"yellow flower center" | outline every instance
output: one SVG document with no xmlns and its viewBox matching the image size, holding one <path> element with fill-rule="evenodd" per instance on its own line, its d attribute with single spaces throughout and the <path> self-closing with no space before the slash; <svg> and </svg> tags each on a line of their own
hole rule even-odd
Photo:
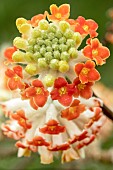
<svg viewBox="0 0 113 170">
<path fill-rule="evenodd" d="M 83 28 L 85 31 L 88 31 L 89 27 L 86 25 L 84 25 Z"/>
<path fill-rule="evenodd" d="M 37 95 L 38 94 L 42 94 L 43 92 L 41 88 L 39 86 L 36 90 Z"/>
<path fill-rule="evenodd" d="M 60 17 L 61 19 L 61 13 L 58 13 L 54 16 L 59 19 Z"/>
<path fill-rule="evenodd" d="M 82 83 L 78 84 L 78 86 L 77 86 L 79 90 L 80 91 L 84 89 L 86 85 L 84 84 L 80 84 Z"/>
<path fill-rule="evenodd" d="M 55 128 L 55 126 L 49 126 L 49 128 L 52 132 Z"/>
<path fill-rule="evenodd" d="M 75 112 L 75 107 L 70 107 L 69 109 L 69 113 L 74 114 Z"/>
<path fill-rule="evenodd" d="M 81 74 L 87 75 L 89 71 L 89 69 L 87 68 L 83 68 L 81 72 L 83 73 Z"/>
<path fill-rule="evenodd" d="M 97 56 L 98 54 L 98 50 L 96 49 L 97 50 L 92 50 L 92 54 L 93 56 Z"/>
<path fill-rule="evenodd" d="M 15 76 L 14 79 L 15 81 L 19 81 L 21 79 L 17 76 Z"/>
<path fill-rule="evenodd" d="M 67 90 L 66 91 L 66 87 L 61 87 L 59 90 L 60 96 L 64 94 L 66 94 Z"/>
</svg>

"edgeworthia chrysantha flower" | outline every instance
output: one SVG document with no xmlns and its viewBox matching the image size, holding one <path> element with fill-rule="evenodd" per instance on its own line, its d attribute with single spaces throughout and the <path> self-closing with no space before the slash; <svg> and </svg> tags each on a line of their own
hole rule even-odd
<svg viewBox="0 0 113 170">
<path fill-rule="evenodd" d="M 17 140 L 15 145 L 19 148 L 18 152 L 18 156 L 30 156 L 31 152 L 38 152 L 40 155 L 41 163 L 46 164 L 53 162 L 53 157 L 60 152 L 61 154 L 61 162 L 68 162 L 74 159 L 84 158 L 84 148 L 92 142 L 96 137 L 105 120 L 105 118 L 102 113 L 102 102 L 99 98 L 93 97 L 92 88 L 95 82 L 100 79 L 100 75 L 96 68 L 97 65 L 103 65 L 110 54 L 108 48 L 102 45 L 97 38 L 98 33 L 96 31 L 98 27 L 97 23 L 91 19 L 86 19 L 80 15 L 77 19 L 69 19 L 70 12 L 70 8 L 69 4 L 64 4 L 58 7 L 54 4 L 50 6 L 50 14 L 46 11 L 42 14 L 37 15 L 28 20 L 24 18 L 18 18 L 16 21 L 16 25 L 21 35 L 13 40 L 13 46 L 6 49 L 4 53 L 6 60 L 7 68 L 5 72 L 7 79 L 7 85 L 10 90 L 17 94 L 12 99 L 1 104 L 5 114 L 9 119 L 6 123 L 2 124 L 3 133 L 8 137 L 13 138 Z M 82 50 L 80 46 L 82 42 L 87 35 L 90 35 L 86 42 L 86 45 Z"/>
</svg>

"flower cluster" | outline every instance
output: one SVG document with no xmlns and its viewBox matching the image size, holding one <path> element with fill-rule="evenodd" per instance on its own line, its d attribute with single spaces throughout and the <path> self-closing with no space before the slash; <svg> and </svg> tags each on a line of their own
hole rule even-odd
<svg viewBox="0 0 113 170">
<path fill-rule="evenodd" d="M 4 55 L 8 65 L 5 74 L 7 78 L 7 85 L 11 91 L 16 92 L 17 95 L 10 100 L 2 103 L 1 102 L 5 115 L 9 116 L 9 121 L 1 125 L 4 134 L 9 137 L 17 140 L 15 146 L 19 148 L 18 156 L 29 156 L 31 152 L 38 152 L 40 155 L 41 163 L 48 164 L 53 162 L 53 156 L 59 151 L 61 151 L 61 156 L 62 162 L 68 162 L 74 159 L 78 159 L 84 157 L 84 147 L 90 144 L 96 137 L 105 120 L 105 118 L 102 113 L 102 102 L 99 98 L 93 97 L 92 87 L 94 83 L 100 79 L 100 75 L 95 66 L 105 64 L 107 58 L 109 57 L 110 53 L 107 47 L 102 46 L 102 45 L 97 38 L 98 33 L 96 32 L 98 25 L 96 22 L 90 19 L 86 19 L 80 16 L 76 19 L 69 19 L 70 11 L 70 7 L 68 4 L 64 4 L 58 7 L 54 4 L 50 6 L 50 15 L 47 11 L 42 14 L 37 15 L 28 20 L 24 18 L 18 18 L 16 21 L 17 28 L 21 34 L 21 36 L 14 39 L 13 46 L 6 49 Z M 83 39 L 88 35 L 90 36 L 85 47 L 78 51 Z"/>
</svg>

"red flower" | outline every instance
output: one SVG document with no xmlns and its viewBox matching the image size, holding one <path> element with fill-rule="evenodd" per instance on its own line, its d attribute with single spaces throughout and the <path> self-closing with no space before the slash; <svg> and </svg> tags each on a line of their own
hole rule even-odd
<svg viewBox="0 0 113 170">
<path fill-rule="evenodd" d="M 47 90 L 45 90 L 43 85 L 41 81 L 37 79 L 36 79 L 32 81 L 32 85 L 24 90 L 21 95 L 23 95 L 21 96 L 25 99 L 29 99 L 30 97 L 30 103 L 33 108 L 37 110 L 39 106 L 40 107 L 43 107 L 45 104 L 47 100 L 49 93 Z"/>
<path fill-rule="evenodd" d="M 30 23 L 33 27 L 37 27 L 39 22 L 40 20 L 41 22 L 41 20 L 46 18 L 46 12 L 43 14 L 39 14 L 32 17 L 31 20 L 28 21 L 28 23 Z"/>
<path fill-rule="evenodd" d="M 98 27 L 98 25 L 95 21 L 90 19 L 86 20 L 85 19 L 84 17 L 80 16 L 74 21 L 76 21 L 75 28 L 75 32 L 78 32 L 82 35 L 88 35 L 89 34 L 91 38 L 92 36 L 92 38 L 97 36 L 98 35 L 96 31 Z"/>
<path fill-rule="evenodd" d="M 7 50 L 4 51 L 4 53 L 5 58 L 7 58 L 9 62 L 13 62 L 12 57 L 13 53 L 18 50 L 17 49 L 16 47 L 9 47 L 5 49 Z"/>
<path fill-rule="evenodd" d="M 52 15 L 49 15 L 48 13 L 48 19 L 51 20 L 65 20 L 69 18 L 70 12 L 70 6 L 68 4 L 64 4 L 58 7 L 54 4 L 53 3 L 50 7 L 50 11 Z"/>
<path fill-rule="evenodd" d="M 14 115 L 12 112 L 11 117 L 15 120 L 17 120 L 19 125 L 26 129 L 30 129 L 31 128 L 31 124 L 26 121 L 28 120 L 25 116 L 25 112 L 22 110 L 18 110 Z"/>
<path fill-rule="evenodd" d="M 74 93 L 74 91 L 75 89 L 73 84 L 68 84 L 68 83 L 64 78 L 60 77 L 59 77 L 55 80 L 54 87 L 54 88 L 51 92 L 51 96 L 52 100 L 58 100 L 61 104 L 65 106 L 69 106 L 71 104 L 72 100 L 72 96 Z"/>
<path fill-rule="evenodd" d="M 74 95 L 74 97 L 78 97 L 79 95 L 84 98 L 87 99 L 89 99 L 92 95 L 92 89 L 91 88 L 93 84 L 93 82 L 89 82 L 85 84 L 82 84 L 79 79 L 78 77 L 73 81 L 75 82 L 73 82 L 76 88 L 74 89 L 76 89 Z"/>
<path fill-rule="evenodd" d="M 92 61 L 88 60 L 85 64 L 83 63 L 79 63 L 75 65 L 75 71 L 77 75 L 79 78 L 79 79 L 83 85 L 84 84 L 89 82 L 93 82 L 96 81 L 100 79 L 100 75 L 98 71 L 95 69 L 95 63 Z"/>
<path fill-rule="evenodd" d="M 71 139 L 69 139 L 69 143 L 72 144 L 78 141 L 81 141 L 88 137 L 88 133 L 87 130 L 83 130 L 81 134 L 80 135 L 76 135 Z"/>
<path fill-rule="evenodd" d="M 42 128 L 38 129 L 41 130 L 39 131 L 45 134 L 57 134 L 61 133 L 65 131 L 65 127 L 64 126 L 60 126 L 59 123 L 55 120 L 49 120 L 47 124 L 46 122 L 46 126 Z"/>
<path fill-rule="evenodd" d="M 5 72 L 6 76 L 9 78 L 8 81 L 8 87 L 12 90 L 14 90 L 18 88 L 20 89 L 24 89 L 25 85 L 22 81 L 23 76 L 22 71 L 22 67 L 20 66 L 16 66 L 12 68 L 14 69 L 12 70 L 8 68 Z"/>
<path fill-rule="evenodd" d="M 77 116 L 78 118 L 80 114 L 84 111 L 85 111 L 85 105 L 81 104 L 80 105 L 80 101 L 76 99 L 75 99 L 69 108 L 65 109 L 66 110 L 61 111 L 61 116 L 62 118 L 66 118 L 68 120 L 72 120 L 77 118 Z"/>
<path fill-rule="evenodd" d="M 107 47 L 103 46 L 102 45 L 97 38 L 93 39 L 89 39 L 91 40 L 87 41 L 88 45 L 83 49 L 83 52 L 84 56 L 85 56 L 91 59 L 96 61 L 96 63 L 100 65 L 104 64 L 106 59 L 109 57 L 110 53 L 109 49 Z"/>
<path fill-rule="evenodd" d="M 51 145 L 47 142 L 46 142 L 44 138 L 40 136 L 35 136 L 32 140 L 27 142 L 29 145 L 40 146 L 48 146 Z"/>
</svg>

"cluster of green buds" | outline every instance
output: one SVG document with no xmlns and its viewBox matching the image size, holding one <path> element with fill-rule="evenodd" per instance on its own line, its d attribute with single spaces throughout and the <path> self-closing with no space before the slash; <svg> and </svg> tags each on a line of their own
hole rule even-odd
<svg viewBox="0 0 113 170">
<path fill-rule="evenodd" d="M 45 69 L 50 69 L 60 71 L 61 73 L 65 73 L 69 70 L 69 66 L 68 62 L 72 59 L 76 58 L 78 54 L 77 52 L 77 48 L 80 44 L 82 40 L 81 35 L 77 32 L 72 31 L 72 30 L 69 23 L 65 21 L 61 21 L 58 23 L 50 23 L 46 20 L 44 19 L 39 22 L 38 27 L 32 28 L 29 38 L 25 39 L 21 37 L 16 37 L 13 42 L 14 46 L 15 46 L 21 50 L 14 52 L 12 57 L 15 62 L 23 62 L 27 63 L 26 68 L 25 67 L 26 72 L 32 75 L 33 75 L 39 72 L 40 70 Z"/>
</svg>

